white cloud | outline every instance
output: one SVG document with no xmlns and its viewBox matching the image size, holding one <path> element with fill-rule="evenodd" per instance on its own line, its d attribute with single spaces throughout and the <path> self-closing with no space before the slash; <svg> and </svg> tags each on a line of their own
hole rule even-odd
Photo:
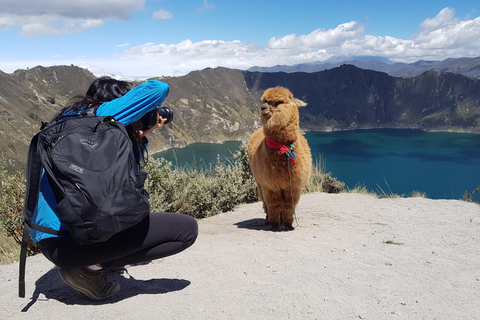
<svg viewBox="0 0 480 320">
<path fill-rule="evenodd" d="M 55 0 L 44 0 L 40 1 L 36 0 L 1 0 L 0 24 L 0 28 L 5 28 L 9 26 L 21 26 L 21 34 L 24 35 L 34 36 L 42 34 L 50 34 L 59 35 L 69 33 L 77 33 L 91 28 L 95 28 L 104 25 L 104 21 L 108 19 L 129 19 L 132 13 L 143 8 L 146 0 L 79 0 L 75 1 Z"/>
<path fill-rule="evenodd" d="M 1 0 L 2 13 L 7 13 L 16 16 L 47 16 L 54 15 L 60 17 L 81 19 L 105 18 L 109 17 L 121 19 L 128 19 L 133 11 L 139 10 L 144 8 L 145 0 L 78 0 L 74 1 L 56 0 Z"/>
<path fill-rule="evenodd" d="M 207 0 L 204 0 L 203 2 L 203 6 L 199 6 L 197 10 L 200 14 L 200 12 L 204 12 L 205 10 L 214 9 L 215 7 L 215 5 L 213 3 L 209 4 Z"/>
<path fill-rule="evenodd" d="M 120 61 L 135 61 L 135 65 L 146 70 L 149 64 L 153 69 L 163 70 L 162 74 L 168 74 L 174 70 L 186 73 L 192 70 L 220 66 L 243 69 L 253 66 L 269 66 L 285 64 L 289 65 L 319 61 L 323 61 L 333 56 L 339 57 L 366 56 L 380 56 L 388 58 L 394 61 L 413 62 L 421 59 L 440 60 L 450 57 L 477 56 L 480 51 L 480 18 L 469 20 L 461 20 L 455 17 L 455 10 L 446 7 L 434 18 L 425 20 L 421 25 L 419 34 L 413 35 L 411 39 L 401 39 L 389 36 L 376 36 L 365 34 L 365 26 L 354 21 L 341 24 L 335 28 L 327 30 L 319 29 L 305 35 L 290 34 L 279 38 L 272 37 L 265 45 L 233 41 L 208 40 L 196 42 L 185 40 L 176 44 L 159 44 L 149 43 L 125 50 L 119 56 Z"/>
<path fill-rule="evenodd" d="M 169 19 L 173 18 L 174 15 L 171 13 L 165 10 L 161 9 L 161 10 L 154 12 L 153 16 L 152 18 L 156 20 L 157 19 Z"/>
<path fill-rule="evenodd" d="M 365 27 L 354 21 L 342 24 L 333 29 L 327 30 L 318 29 L 307 35 L 298 36 L 294 34 L 285 36 L 281 38 L 271 38 L 266 46 L 272 49 L 281 49 L 285 52 L 294 53 L 300 50 L 310 54 L 309 50 L 320 49 L 331 55 L 348 57 L 355 56 L 383 56 L 395 61 L 411 62 L 421 59 L 439 60 L 451 57 L 478 56 L 480 51 L 480 17 L 470 20 L 461 20 L 455 17 L 455 10 L 447 7 L 441 10 L 436 17 L 425 19 L 421 25 L 419 34 L 412 35 L 411 39 L 401 39 L 389 36 L 382 37 L 365 34 Z"/>
<path fill-rule="evenodd" d="M 357 38 L 363 36 L 364 27 L 353 20 L 352 22 L 344 23 L 333 29 L 328 30 L 318 29 L 307 35 L 303 35 L 298 37 L 294 34 L 288 35 L 278 39 L 274 37 L 269 40 L 267 46 L 273 49 L 291 49 L 300 48 L 304 50 L 311 48 L 321 48 L 332 47 L 340 45 L 347 40 Z"/>
<path fill-rule="evenodd" d="M 215 5 L 213 4 L 209 4 L 208 5 L 207 0 L 204 0 L 204 7 L 207 9 L 211 9 L 215 8 Z"/>
<path fill-rule="evenodd" d="M 195 42 L 188 39 L 175 44 L 150 43 L 128 48 L 112 59 L 88 61 L 80 59 L 68 62 L 57 60 L 57 64 L 73 64 L 86 67 L 98 75 L 105 74 L 105 70 L 111 70 L 111 73 L 142 77 L 149 77 L 165 75 L 182 75 L 194 70 L 220 66 L 241 69 L 257 66 L 289 65 L 327 60 L 332 57 L 373 56 L 382 56 L 394 61 L 413 62 L 421 59 L 428 60 L 440 60 L 452 57 L 469 57 L 478 56 L 480 51 L 480 18 L 462 20 L 455 17 L 455 9 L 445 8 L 435 17 L 427 19 L 419 26 L 419 32 L 408 39 L 402 39 L 389 36 L 377 36 L 365 34 L 365 26 L 355 21 L 347 22 L 329 30 L 319 29 L 304 35 L 289 34 L 278 38 L 273 37 L 265 44 L 246 43 L 239 41 L 206 40 Z M 50 24 L 46 23 L 35 26 L 32 21 L 28 21 L 37 32 Z M 72 23 L 69 28 L 80 28 L 81 24 Z M 38 64 L 49 65 L 40 61 L 36 64 L 30 63 L 30 67 Z M 0 69 L 4 68 L 5 63 L 0 62 Z M 93 25 L 97 21 L 91 17 Z M 23 69 L 29 65 L 23 65 Z"/>
<path fill-rule="evenodd" d="M 104 25 L 104 21 L 100 19 L 89 19 L 85 20 L 73 19 L 60 19 L 49 17 L 42 17 L 33 19 L 27 18 L 22 20 L 20 25 L 22 26 L 20 34 L 27 36 L 35 36 L 44 34 L 59 35 L 82 32 L 88 29 L 99 27 Z M 17 19 L 14 24 L 16 24 L 20 21 Z"/>
<path fill-rule="evenodd" d="M 437 16 L 431 19 L 429 18 L 425 19 L 420 26 L 423 32 L 431 32 L 448 26 L 449 25 L 458 21 L 454 16 L 455 16 L 455 10 L 448 7 L 442 9 Z"/>
<path fill-rule="evenodd" d="M 480 52 L 480 17 L 470 20 L 462 21 L 454 17 L 455 9 L 445 8 L 433 19 L 426 19 L 422 24 L 420 34 L 412 36 L 412 40 L 424 51 L 432 50 L 465 52 L 466 54 L 472 51 Z"/>
<path fill-rule="evenodd" d="M 171 74 L 175 71 L 184 74 L 192 70 L 196 70 L 211 67 L 223 66 L 232 68 L 245 69 L 255 65 L 271 65 L 273 61 L 277 64 L 288 64 L 324 60 L 331 56 L 324 50 L 317 50 L 309 52 L 301 52 L 285 54 L 284 50 L 280 49 L 272 49 L 267 46 L 250 43 L 245 43 L 237 40 L 233 41 L 208 40 L 196 42 L 185 40 L 177 44 L 158 44 L 150 43 L 139 46 L 123 51 L 119 58 L 122 61 L 130 61 L 135 67 L 137 71 L 143 70 L 151 72 L 156 69 L 163 70 L 162 75 L 167 75 Z"/>
</svg>

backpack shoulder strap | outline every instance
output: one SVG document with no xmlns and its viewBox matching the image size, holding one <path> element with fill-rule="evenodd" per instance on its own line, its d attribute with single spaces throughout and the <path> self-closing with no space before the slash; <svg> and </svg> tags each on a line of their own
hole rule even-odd
<svg viewBox="0 0 480 320">
<path fill-rule="evenodd" d="M 28 224 L 24 224 L 22 240 L 21 247 L 20 259 L 19 264 L 19 297 L 24 298 L 25 296 L 25 273 L 26 261 L 28 245 L 30 234 L 30 228 Z"/>
<path fill-rule="evenodd" d="M 41 161 L 37 151 L 38 140 L 39 132 L 32 139 L 29 147 L 27 173 L 27 183 L 24 207 L 24 221 L 23 225 L 24 229 L 23 232 L 19 266 L 19 297 L 25 297 L 25 269 L 27 252 L 30 235 L 30 228 L 29 223 L 31 220 L 38 198 L 39 193 L 42 169 Z"/>
<path fill-rule="evenodd" d="M 85 113 L 86 115 L 90 116 L 94 116 L 96 115 L 96 111 L 97 107 L 90 107 L 92 108 L 88 108 Z"/>
<path fill-rule="evenodd" d="M 25 268 L 31 229 L 32 228 L 39 231 L 60 236 L 69 236 L 69 233 L 64 231 L 59 231 L 36 224 L 32 223 L 33 214 L 38 201 L 43 168 L 41 157 L 38 151 L 38 146 L 39 132 L 32 139 L 29 147 L 27 164 L 27 172 L 26 176 L 27 180 L 24 208 L 23 232 L 21 244 L 19 267 L 19 297 L 25 297 Z"/>
</svg>

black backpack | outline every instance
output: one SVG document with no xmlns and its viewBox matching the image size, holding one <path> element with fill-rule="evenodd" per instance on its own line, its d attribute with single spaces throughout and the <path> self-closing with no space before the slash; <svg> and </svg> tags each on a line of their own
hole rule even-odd
<svg viewBox="0 0 480 320">
<path fill-rule="evenodd" d="M 27 249 L 31 228 L 43 232 L 70 237 L 78 243 L 85 245 L 106 241 L 113 235 L 142 221 L 150 213 L 149 196 L 143 187 L 147 174 L 140 170 L 133 153 L 132 144 L 124 125 L 110 117 L 95 116 L 92 108 L 80 115 L 64 116 L 55 119 L 42 128 L 32 139 L 29 149 L 27 173 L 27 185 L 24 214 L 24 227 L 20 263 L 19 296 L 25 297 L 25 268 Z M 69 232 L 58 231 L 35 224 L 31 221 L 38 198 L 42 171 L 44 169 L 56 198 L 57 204 L 55 209 L 62 223 L 67 227 Z"/>
</svg>

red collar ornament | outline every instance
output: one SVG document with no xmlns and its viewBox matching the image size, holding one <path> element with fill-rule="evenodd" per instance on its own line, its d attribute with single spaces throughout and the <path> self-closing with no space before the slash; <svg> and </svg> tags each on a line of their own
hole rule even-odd
<svg viewBox="0 0 480 320">
<path fill-rule="evenodd" d="M 285 153 L 287 156 L 287 160 L 291 161 L 289 162 L 291 163 L 295 163 L 296 161 L 296 156 L 293 150 L 295 147 L 293 143 L 290 144 L 290 147 L 287 147 L 287 145 L 275 141 L 267 137 L 266 138 L 266 144 L 268 148 L 276 150 L 280 150 L 280 153 L 283 154 Z"/>
</svg>

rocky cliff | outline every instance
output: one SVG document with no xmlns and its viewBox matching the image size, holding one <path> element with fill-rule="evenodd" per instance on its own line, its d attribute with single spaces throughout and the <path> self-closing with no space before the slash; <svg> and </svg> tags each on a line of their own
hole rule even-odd
<svg viewBox="0 0 480 320">
<path fill-rule="evenodd" d="M 337 68 L 314 73 L 244 73 L 248 88 L 261 91 L 271 86 L 280 85 L 289 87 L 295 95 L 308 103 L 307 107 L 301 110 L 301 119 L 302 127 L 309 130 L 334 130 L 364 128 L 416 128 L 428 131 L 447 131 L 480 132 L 480 80 L 456 74 L 429 71 L 415 77 L 392 77 L 385 73 L 361 69 L 351 65 L 344 65 Z"/>
<path fill-rule="evenodd" d="M 429 71 L 415 77 L 393 77 L 383 72 L 361 69 L 352 65 L 343 65 L 333 69 L 312 73 L 271 73 L 251 72 L 222 68 L 208 69 L 193 72 L 181 77 L 157 78 L 170 84 L 171 90 L 165 102 L 174 112 L 174 121 L 165 128 L 151 135 L 149 149 L 154 151 L 174 146 L 178 147 L 193 142 L 216 142 L 239 139 L 246 140 L 253 131 L 260 126 L 259 117 L 260 97 L 265 89 L 279 85 L 287 87 L 299 98 L 309 104 L 300 110 L 302 128 L 306 130 L 340 130 L 360 128 L 416 128 L 428 131 L 456 131 L 480 133 L 480 80 L 453 73 L 444 73 Z M 26 161 L 26 153 L 30 139 L 38 129 L 41 121 L 47 121 L 74 95 L 83 94 L 95 77 L 88 70 L 73 66 L 59 66 L 50 68 L 38 67 L 28 70 L 18 70 L 12 74 L 0 73 L 0 164 L 22 168 Z"/>
</svg>

